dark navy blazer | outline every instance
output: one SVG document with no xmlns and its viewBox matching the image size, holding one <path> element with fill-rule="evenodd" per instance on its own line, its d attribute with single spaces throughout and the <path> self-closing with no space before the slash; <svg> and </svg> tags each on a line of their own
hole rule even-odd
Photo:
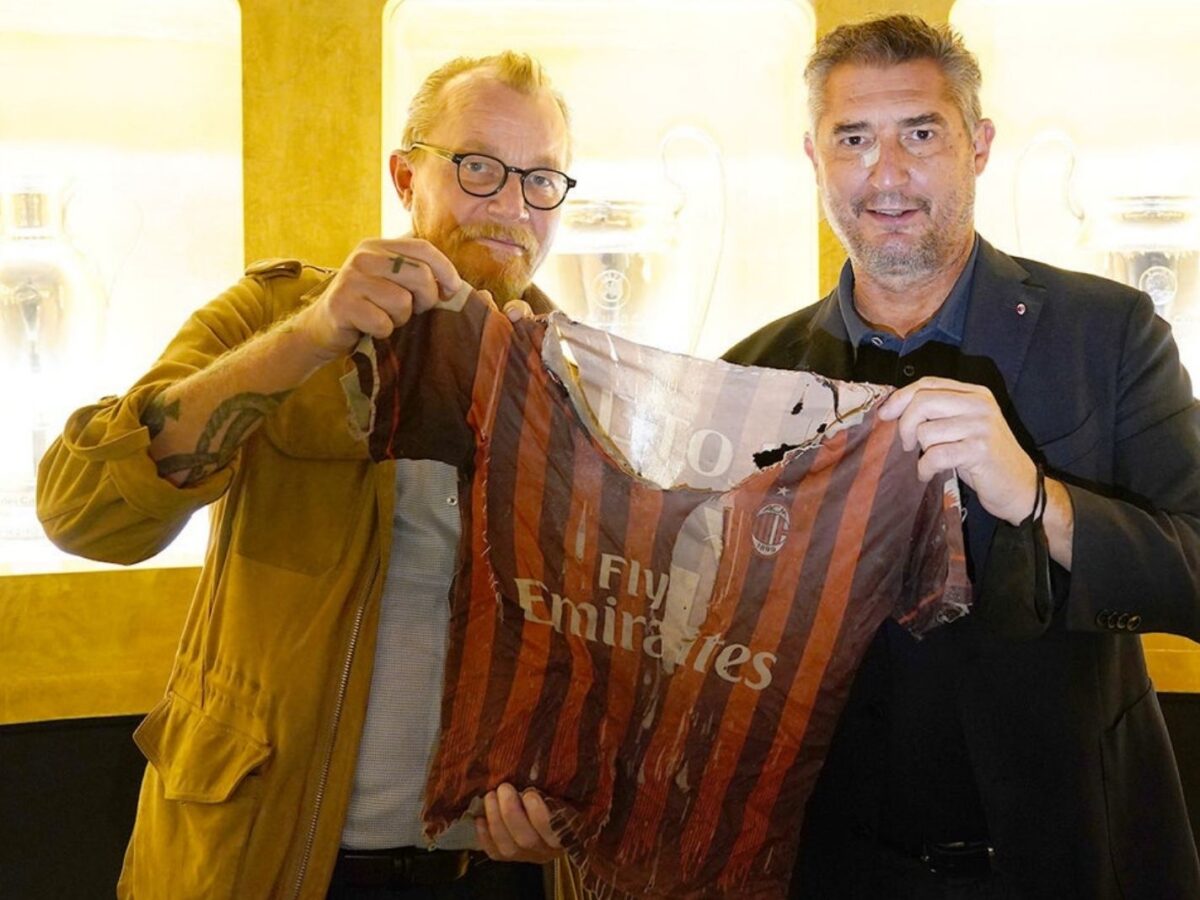
<svg viewBox="0 0 1200 900">
<path fill-rule="evenodd" d="M 1021 641 L 983 615 L 966 617 L 945 640 L 955 641 L 946 714 L 961 732 L 998 866 L 1025 896 L 1055 898 L 1200 898 L 1200 870 L 1171 748 L 1137 632 L 1168 632 L 1200 639 L 1200 411 L 1167 324 L 1155 315 L 1148 296 L 1111 281 L 1006 256 L 981 240 L 955 378 L 990 386 L 1017 438 L 1049 475 L 1066 483 L 1076 512 L 1072 572 L 1054 566 L 1045 616 Z M 795 885 L 811 898 L 864 896 L 875 846 L 886 749 L 870 706 L 854 701 L 873 692 L 856 683 L 817 788 L 808 805 Z M 851 379 L 854 359 L 835 294 L 764 327 L 725 354 L 734 363 L 810 370 L 835 378 Z M 1011 526 L 996 523 L 972 497 L 967 504 L 968 551 L 976 585 L 990 586 L 977 600 L 979 611 L 1003 612 L 1029 603 L 1024 563 L 1013 563 Z M 866 665 L 857 680 L 882 682 L 896 673 Z"/>
</svg>

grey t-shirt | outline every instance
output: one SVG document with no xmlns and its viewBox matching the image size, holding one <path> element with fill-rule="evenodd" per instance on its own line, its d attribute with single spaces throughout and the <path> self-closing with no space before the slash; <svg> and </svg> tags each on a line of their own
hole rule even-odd
<svg viewBox="0 0 1200 900">
<path fill-rule="evenodd" d="M 397 462 L 391 557 L 382 596 L 375 665 L 352 795 L 341 842 L 346 848 L 371 849 L 425 845 L 420 817 L 424 786 L 439 726 L 449 613 L 448 599 L 461 531 L 456 469 L 444 463 L 427 460 L 401 460 Z M 437 841 L 440 848 L 457 849 L 477 846 L 470 820 L 456 823 Z"/>
</svg>

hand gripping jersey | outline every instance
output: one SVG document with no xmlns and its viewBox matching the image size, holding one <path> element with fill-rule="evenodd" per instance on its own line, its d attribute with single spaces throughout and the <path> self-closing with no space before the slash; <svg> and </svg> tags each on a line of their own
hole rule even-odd
<svg viewBox="0 0 1200 900">
<path fill-rule="evenodd" d="M 451 630 L 439 742 L 430 773 L 424 811 L 427 833 L 433 838 L 501 782 L 540 790 L 586 886 L 599 897 L 784 897 L 804 811 L 856 666 L 878 626 L 891 614 L 917 635 L 966 611 L 968 598 L 956 481 L 943 477 L 919 483 L 915 453 L 904 452 L 893 423 L 878 421 L 875 408 L 891 389 L 689 358 L 632 344 L 555 314 L 515 324 L 474 295 L 458 311 L 444 307 L 415 318 L 386 341 L 363 341 L 355 357 L 360 416 L 374 458 L 435 458 L 460 467 L 463 540 L 451 602 Z"/>
</svg>

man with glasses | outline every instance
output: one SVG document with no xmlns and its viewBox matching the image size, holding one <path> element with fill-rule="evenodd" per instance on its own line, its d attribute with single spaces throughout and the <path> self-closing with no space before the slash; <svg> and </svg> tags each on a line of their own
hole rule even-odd
<svg viewBox="0 0 1200 900">
<path fill-rule="evenodd" d="M 479 59 L 457 59 L 430 75 L 413 100 L 401 150 L 391 155 L 391 178 L 413 221 L 412 235 L 363 241 L 335 273 L 286 259 L 255 264 L 242 281 L 192 316 L 149 372 L 126 394 L 79 410 L 41 463 L 38 510 L 50 538 L 70 552 L 122 564 L 148 558 L 171 541 L 194 511 L 213 503 L 211 544 L 164 698 L 134 736 L 149 760 L 118 894 L 140 900 L 232 897 L 345 898 L 538 897 L 544 876 L 538 865 L 497 863 L 487 857 L 545 863 L 557 854 L 545 807 L 535 795 L 520 796 L 507 784 L 486 797 L 476 820 L 458 823 L 430 850 L 419 825 L 422 793 L 439 721 L 450 587 L 461 533 L 459 476 L 452 467 L 424 459 L 374 465 L 347 426 L 351 415 L 339 380 L 347 373 L 346 355 L 364 335 L 383 338 L 414 315 L 476 288 L 517 315 L 551 308 L 531 279 L 548 252 L 562 204 L 575 181 L 565 174 L 571 148 L 566 106 L 534 59 L 508 52 Z"/>
</svg>

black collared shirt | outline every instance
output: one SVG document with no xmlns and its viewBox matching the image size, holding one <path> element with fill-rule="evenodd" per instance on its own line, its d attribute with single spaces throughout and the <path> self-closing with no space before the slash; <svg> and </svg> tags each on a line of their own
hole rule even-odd
<svg viewBox="0 0 1200 900">
<path fill-rule="evenodd" d="M 958 716 L 957 661 L 971 650 L 960 629 L 950 626 L 938 629 L 919 643 L 890 620 L 878 631 L 856 680 L 840 731 L 831 752 L 844 756 L 832 768 L 864 772 L 859 789 L 871 795 L 860 807 L 862 818 L 853 828 L 859 836 L 875 835 L 885 844 L 917 856 L 927 843 L 986 839 L 986 823 Z M 838 288 L 838 302 L 853 351 L 853 379 L 901 386 L 927 375 L 956 378 L 979 245 L 977 237 L 966 266 L 937 314 L 917 332 L 903 338 L 870 328 L 853 306 L 854 275 L 849 262 L 844 266 Z"/>
<path fill-rule="evenodd" d="M 961 345 L 964 333 L 970 294 L 979 247 L 979 239 L 977 235 L 965 266 L 944 302 L 932 319 L 916 332 L 904 337 L 871 328 L 860 316 L 854 305 L 854 274 L 849 260 L 842 268 L 837 289 L 837 301 L 854 356 L 854 379 L 901 386 L 926 375 L 947 375 L 947 369 L 957 369 L 945 349 L 952 348 L 956 351 Z M 941 349 L 933 347 L 920 353 L 927 344 L 940 345 Z"/>
</svg>

